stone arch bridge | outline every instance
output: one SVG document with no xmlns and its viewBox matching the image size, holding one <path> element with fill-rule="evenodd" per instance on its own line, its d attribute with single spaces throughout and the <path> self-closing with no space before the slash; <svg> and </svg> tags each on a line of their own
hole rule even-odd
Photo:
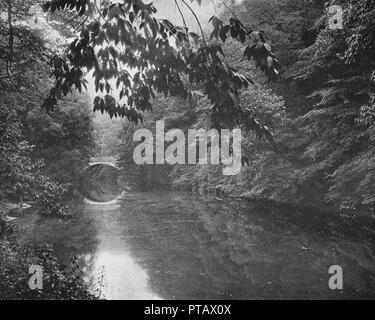
<svg viewBox="0 0 375 320">
<path fill-rule="evenodd" d="M 110 201 L 114 199 L 120 195 L 121 191 L 118 182 L 119 172 L 118 159 L 114 157 L 93 157 L 89 159 L 88 167 L 87 165 L 86 170 L 86 175 L 85 186 L 86 196 L 88 200 L 99 202 L 103 202 Z"/>
</svg>

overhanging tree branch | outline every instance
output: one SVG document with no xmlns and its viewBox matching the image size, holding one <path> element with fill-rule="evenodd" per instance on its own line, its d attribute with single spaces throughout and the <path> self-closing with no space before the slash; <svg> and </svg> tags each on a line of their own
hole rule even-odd
<svg viewBox="0 0 375 320">
<path fill-rule="evenodd" d="M 202 38 L 205 44 L 206 44 L 206 40 L 204 34 L 202 26 L 199 19 L 194 11 L 191 7 L 185 0 L 181 0 L 188 8 L 192 13 L 194 17 L 197 22 L 200 29 Z"/>
</svg>

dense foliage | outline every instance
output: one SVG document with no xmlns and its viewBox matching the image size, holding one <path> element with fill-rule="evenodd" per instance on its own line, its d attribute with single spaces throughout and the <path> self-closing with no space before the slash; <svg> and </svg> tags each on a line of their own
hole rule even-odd
<svg viewBox="0 0 375 320">
<path fill-rule="evenodd" d="M 273 142 L 258 139 L 263 135 L 254 133 L 246 123 L 247 117 L 242 117 L 241 126 L 244 133 L 243 150 L 248 158 L 248 164 L 237 177 L 222 177 L 220 168 L 213 166 L 177 166 L 169 169 L 168 185 L 177 188 L 205 191 L 217 190 L 234 195 L 246 194 L 250 198 L 265 198 L 302 204 L 321 205 L 328 203 L 346 208 L 373 207 L 375 203 L 374 150 L 374 73 L 375 68 L 374 35 L 374 21 L 375 9 L 373 1 L 300 1 L 288 0 L 282 1 L 270 0 L 266 1 L 248 0 L 236 5 L 227 4 L 221 18 L 213 18 L 214 30 L 211 37 L 225 38 L 230 29 L 221 22 L 235 17 L 240 21 L 239 30 L 261 30 L 272 46 L 281 66 L 281 80 L 270 85 L 262 82 L 263 76 L 252 69 L 262 63 L 253 56 L 255 65 L 250 64 L 242 59 L 243 46 L 240 41 L 227 40 L 227 44 L 223 47 L 225 62 L 238 69 L 247 77 L 252 77 L 257 83 L 241 94 L 241 105 L 246 106 L 253 116 L 274 133 Z M 210 103 L 203 101 L 187 105 L 181 102 L 163 99 L 168 106 L 161 118 L 169 119 L 172 115 L 178 120 L 172 124 L 185 130 L 189 127 L 208 128 L 219 126 L 209 115 Z M 327 8 L 334 4 L 340 4 L 344 10 L 344 29 L 331 29 L 328 22 L 331 17 Z M 154 109 L 165 110 L 156 100 Z M 154 115 L 153 122 L 161 117 Z"/>
<path fill-rule="evenodd" d="M 78 300 L 76 299 L 93 300 L 97 298 L 94 295 L 90 294 L 86 286 L 80 279 L 80 273 L 74 259 L 69 271 L 60 263 L 59 263 L 51 246 L 46 244 L 34 247 L 25 248 L 19 241 L 19 234 L 22 230 L 13 226 L 8 226 L 0 237 L 0 272 L 2 280 L 0 286 L 0 298 L 3 300 L 56 300 Z M 37 265 L 43 268 L 43 290 L 30 290 L 29 285 L 29 280 L 32 275 L 28 273 L 31 265 Z"/>
<path fill-rule="evenodd" d="M 2 280 L 0 286 L 0 299 L 94 299 L 75 272 L 65 273 L 65 267 L 59 263 L 51 246 L 45 245 L 33 248 L 25 248 L 19 240 L 22 231 L 13 224 L 5 221 L 3 215 L 8 213 L 4 208 L 11 207 L 3 204 L 9 202 L 20 204 L 27 201 L 35 201 L 41 214 L 65 218 L 71 216 L 71 210 L 67 206 L 72 198 L 82 189 L 82 177 L 92 148 L 91 127 L 91 112 L 87 98 L 76 93 L 68 98 L 61 101 L 58 110 L 49 113 L 41 109 L 43 100 L 52 86 L 50 78 L 49 60 L 52 52 L 59 50 L 59 44 L 49 42 L 47 33 L 59 29 L 65 37 L 70 31 L 62 26 L 66 17 L 49 17 L 53 20 L 47 21 L 37 6 L 42 1 L 0 1 L 0 210 L 0 276 Z M 35 291 L 29 289 L 28 281 L 31 276 L 28 272 L 31 264 L 42 266 L 44 271 L 44 289 Z"/>
<path fill-rule="evenodd" d="M 45 29 L 50 26 L 42 15 L 36 1 L 7 1 L 1 4 L 0 35 L 0 91 L 1 119 L 0 146 L 1 186 L 0 195 L 13 201 L 35 200 L 41 205 L 42 213 L 63 216 L 68 212 L 64 205 L 66 199 L 81 190 L 81 179 L 92 148 L 91 127 L 91 113 L 87 99 L 81 95 L 75 94 L 61 102 L 58 110 L 48 113 L 41 109 L 42 102 L 52 84 L 48 62 L 53 51 L 58 50 L 58 45 L 47 40 Z"/>
</svg>

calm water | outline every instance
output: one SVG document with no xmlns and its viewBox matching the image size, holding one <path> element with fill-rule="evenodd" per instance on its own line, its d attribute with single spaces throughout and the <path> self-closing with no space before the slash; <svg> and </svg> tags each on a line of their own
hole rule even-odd
<svg viewBox="0 0 375 320">
<path fill-rule="evenodd" d="M 104 290 L 106 299 L 258 299 L 305 298 L 309 299 L 375 298 L 375 218 L 370 216 L 336 215 L 311 211 L 303 212 L 293 209 L 268 209 L 243 201 L 202 197 L 181 193 L 144 193 L 127 195 L 124 200 L 105 205 L 86 204 L 81 215 L 69 221 L 41 218 L 36 215 L 25 215 L 21 223 L 32 225 L 25 234 L 26 244 L 39 243 L 45 241 L 53 243 L 61 260 L 68 265 L 70 257 L 77 256 L 87 282 L 93 290 L 101 269 L 106 279 Z M 344 271 L 344 290 L 340 292 L 328 290 L 328 270 L 331 265 L 341 265 Z"/>
</svg>

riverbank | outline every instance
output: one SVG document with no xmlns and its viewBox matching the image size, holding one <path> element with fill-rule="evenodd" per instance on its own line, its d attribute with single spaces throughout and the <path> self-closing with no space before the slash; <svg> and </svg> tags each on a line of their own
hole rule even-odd
<svg viewBox="0 0 375 320">
<path fill-rule="evenodd" d="M 66 300 L 70 299 L 81 300 L 90 300 L 97 299 L 88 290 L 85 284 L 80 280 L 79 271 L 72 266 L 70 271 L 67 272 L 66 266 L 62 265 L 59 261 L 52 246 L 47 243 L 43 243 L 36 246 L 24 246 L 20 240 L 26 229 L 25 227 L 21 227 L 15 220 L 8 220 L 9 211 L 20 208 L 15 204 L 4 202 L 0 202 L 0 277 L 2 280 L 0 284 L 0 299 L 3 300 Z M 41 266 L 43 270 L 43 289 L 39 290 L 31 290 L 29 284 L 30 277 L 29 268 L 34 265 Z M 30 214 L 26 208 L 22 213 Z"/>
</svg>

